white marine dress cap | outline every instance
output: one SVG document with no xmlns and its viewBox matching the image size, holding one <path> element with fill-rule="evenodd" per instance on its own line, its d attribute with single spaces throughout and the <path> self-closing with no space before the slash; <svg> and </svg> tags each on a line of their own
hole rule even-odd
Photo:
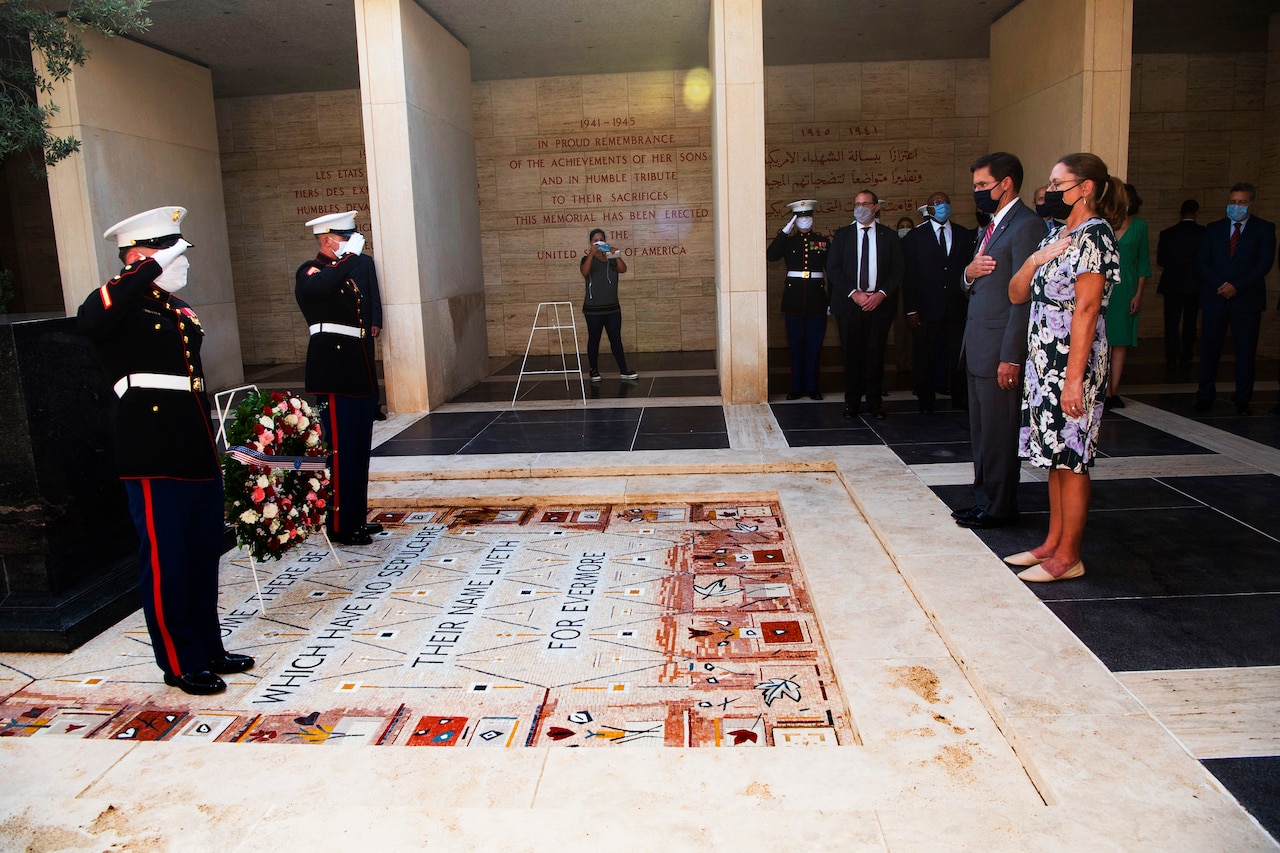
<svg viewBox="0 0 1280 853">
<path fill-rule="evenodd" d="M 116 238 L 119 249 L 134 246 L 148 246 L 160 248 L 170 245 L 181 235 L 180 223 L 187 212 L 186 208 L 178 206 L 163 206 L 137 214 L 117 223 L 106 230 L 103 234 L 104 239 Z"/>
<path fill-rule="evenodd" d="M 812 213 L 819 201 L 815 199 L 805 199 L 790 203 L 786 206 L 795 214 L 798 215 L 804 213 Z"/>
<path fill-rule="evenodd" d="M 340 233 L 357 231 L 355 220 L 358 211 L 352 210 L 342 213 L 330 214 L 315 218 L 305 223 L 305 227 L 311 227 L 315 236 L 331 232 Z"/>
</svg>

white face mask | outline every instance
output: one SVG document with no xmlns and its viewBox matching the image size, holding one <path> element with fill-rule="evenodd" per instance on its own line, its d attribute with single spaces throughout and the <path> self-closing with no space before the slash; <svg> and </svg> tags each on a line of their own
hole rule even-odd
<svg viewBox="0 0 1280 853">
<path fill-rule="evenodd" d="M 869 225 L 874 219 L 877 211 L 872 207 L 856 207 L 854 211 L 855 221 L 861 225 Z"/>
<path fill-rule="evenodd" d="M 807 231 L 811 229 L 813 225 L 813 217 L 809 216 L 801 216 L 796 218 L 796 224 L 800 230 Z"/>
<path fill-rule="evenodd" d="M 172 294 L 182 289 L 188 282 L 189 261 L 185 255 L 181 255 L 168 264 L 154 281 L 157 286 Z"/>
</svg>

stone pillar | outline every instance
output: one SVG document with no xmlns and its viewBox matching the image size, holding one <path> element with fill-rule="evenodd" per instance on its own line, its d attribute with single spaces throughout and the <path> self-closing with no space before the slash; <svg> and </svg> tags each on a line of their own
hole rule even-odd
<svg viewBox="0 0 1280 853">
<path fill-rule="evenodd" d="M 730 404 L 755 404 L 767 402 L 767 322 L 764 115 L 764 78 L 761 0 L 712 0 L 709 56 L 713 81 L 712 153 L 718 334 L 717 355 L 722 397 Z"/>
<path fill-rule="evenodd" d="M 194 247 L 189 253 L 192 273 L 182 297 L 194 306 L 207 333 L 201 355 L 211 389 L 234 387 L 244 382 L 234 296 L 210 70 L 123 38 L 107 38 L 91 32 L 82 35 L 92 57 L 40 102 L 60 107 L 50 123 L 55 134 L 76 136 L 82 149 L 49 169 L 49 185 L 65 309 L 73 315 L 86 296 L 121 269 L 115 244 L 100 235 L 113 224 L 140 211 L 166 205 L 181 205 L 189 210 L 181 230 Z"/>
<path fill-rule="evenodd" d="M 1270 15 L 1267 58 L 1261 160 L 1259 184 L 1258 214 L 1275 222 L 1280 216 L 1280 12 Z M 1267 277 L 1268 295 L 1262 321 L 1258 351 L 1263 356 L 1275 356 L 1280 350 L 1280 316 L 1271 308 L 1277 305 L 1276 284 L 1280 279 L 1280 269 L 1274 268 Z M 1233 176 L 1230 181 L 1249 180 L 1247 176 Z M 1202 221 L 1210 221 L 1217 216 L 1205 217 L 1202 210 Z M 1262 374 L 1259 378 L 1264 381 L 1272 377 Z"/>
<path fill-rule="evenodd" d="M 1025 193 L 1046 182 L 1054 162 L 1064 154 L 1087 150 L 1100 156 L 1114 176 L 1123 178 L 1127 173 L 1132 53 L 1132 0 L 1024 0 L 991 26 L 989 149 L 1013 152 L 1021 159 L 1026 172 Z"/>
<path fill-rule="evenodd" d="M 355 0 L 361 93 L 372 224 L 375 231 L 385 324 L 383 358 L 389 409 L 398 412 L 422 412 L 441 404 L 486 376 L 488 363 L 469 51 L 411 0 Z"/>
</svg>

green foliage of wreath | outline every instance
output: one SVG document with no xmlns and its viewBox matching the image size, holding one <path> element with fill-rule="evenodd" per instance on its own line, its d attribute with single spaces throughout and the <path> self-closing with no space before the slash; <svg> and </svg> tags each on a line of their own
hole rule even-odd
<svg viewBox="0 0 1280 853">
<path fill-rule="evenodd" d="M 331 497 L 329 470 L 313 471 L 295 470 L 291 460 L 281 459 L 280 465 L 248 464 L 223 454 L 225 512 L 228 523 L 235 527 L 238 544 L 248 548 L 255 561 L 277 560 L 324 526 Z M 252 393 L 239 404 L 227 429 L 228 448 L 240 447 L 270 456 L 328 458 L 328 448 L 322 437 L 318 413 L 303 399 L 288 392 Z"/>
</svg>

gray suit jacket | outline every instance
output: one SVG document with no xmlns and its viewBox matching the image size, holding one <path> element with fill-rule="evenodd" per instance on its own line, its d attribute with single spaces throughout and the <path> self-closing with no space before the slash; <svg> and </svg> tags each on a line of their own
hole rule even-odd
<svg viewBox="0 0 1280 853">
<path fill-rule="evenodd" d="M 962 351 L 970 374 L 979 377 L 996 377 L 999 362 L 1010 362 L 1022 367 L 1026 360 L 1028 323 L 1030 304 L 1012 305 L 1008 296 L 1008 287 L 1011 277 L 1037 248 L 1046 231 L 1043 220 L 1019 200 L 1015 200 L 1002 218 L 987 244 L 986 253 L 996 260 L 996 268 L 992 273 L 975 280 L 970 292 Z M 982 228 L 975 234 L 975 249 L 981 245 L 983 232 Z"/>
</svg>

